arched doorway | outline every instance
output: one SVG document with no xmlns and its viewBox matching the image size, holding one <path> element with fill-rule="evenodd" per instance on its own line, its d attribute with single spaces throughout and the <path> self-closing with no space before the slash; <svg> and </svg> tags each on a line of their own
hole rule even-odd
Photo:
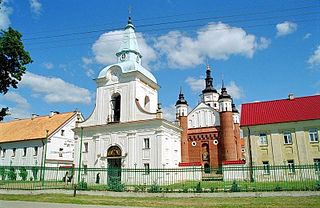
<svg viewBox="0 0 320 208">
<path fill-rule="evenodd" d="M 108 184 L 111 183 L 116 183 L 121 182 L 121 154 L 122 156 L 121 149 L 117 146 L 111 146 L 107 151 L 107 155 L 108 173 Z"/>
</svg>

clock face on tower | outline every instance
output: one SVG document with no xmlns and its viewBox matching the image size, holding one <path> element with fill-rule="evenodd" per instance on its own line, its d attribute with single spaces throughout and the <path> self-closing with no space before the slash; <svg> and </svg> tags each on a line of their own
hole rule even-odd
<svg viewBox="0 0 320 208">
<path fill-rule="evenodd" d="M 122 55 L 121 53 L 120 60 L 121 61 L 125 61 L 127 57 L 127 54 L 123 53 Z"/>
</svg>

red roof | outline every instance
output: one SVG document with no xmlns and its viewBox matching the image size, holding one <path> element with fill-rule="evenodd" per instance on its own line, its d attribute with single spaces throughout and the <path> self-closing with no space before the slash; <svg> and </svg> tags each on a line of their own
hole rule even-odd
<svg viewBox="0 0 320 208">
<path fill-rule="evenodd" d="M 313 120 L 320 119 L 320 95 L 316 95 L 314 96 L 310 96 L 295 98 L 290 100 L 288 99 L 277 100 L 261 102 L 251 103 L 242 104 L 241 111 L 241 117 L 240 126 L 248 126 L 268 124 L 279 123 L 291 122 L 298 121 Z"/>
</svg>

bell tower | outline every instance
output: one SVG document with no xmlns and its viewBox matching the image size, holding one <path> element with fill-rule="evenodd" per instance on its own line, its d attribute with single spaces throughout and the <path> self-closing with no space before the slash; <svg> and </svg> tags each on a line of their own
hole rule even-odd
<svg viewBox="0 0 320 208">
<path fill-rule="evenodd" d="M 202 92 L 202 99 L 204 103 L 210 106 L 216 110 L 220 109 L 219 108 L 218 101 L 219 95 L 217 91 L 213 86 L 213 79 L 211 76 L 211 69 L 209 65 L 207 63 L 207 66 L 205 82 L 206 85 L 204 90 Z"/>
<path fill-rule="evenodd" d="M 180 88 L 179 98 L 178 99 L 175 106 L 176 106 L 176 117 L 179 122 L 180 127 L 184 130 L 181 133 L 181 162 L 188 162 L 189 160 L 189 150 L 187 138 L 188 122 L 187 118 L 188 112 L 188 106 L 187 102 L 184 97 L 184 95 L 182 91 L 182 88 Z"/>
</svg>

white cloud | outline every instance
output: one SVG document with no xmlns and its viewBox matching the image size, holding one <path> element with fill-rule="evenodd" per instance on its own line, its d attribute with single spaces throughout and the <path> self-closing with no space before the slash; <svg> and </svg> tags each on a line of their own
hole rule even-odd
<svg viewBox="0 0 320 208">
<path fill-rule="evenodd" d="M 310 67 L 315 67 L 320 66 L 320 44 L 318 47 L 310 57 L 309 56 L 308 63 L 312 66 Z"/>
<path fill-rule="evenodd" d="M 7 0 L 3 0 L 1 4 L 0 5 L 0 30 L 4 30 L 8 28 L 11 22 L 9 18 L 9 16 L 12 12 L 12 8 L 6 6 Z"/>
<path fill-rule="evenodd" d="M 311 33 L 309 33 L 305 34 L 305 36 L 303 38 L 303 40 L 308 39 L 311 37 Z"/>
<path fill-rule="evenodd" d="M 93 59 L 85 57 L 82 57 L 82 61 L 83 63 L 82 68 L 84 69 L 87 76 L 87 77 L 92 78 L 96 77 L 95 76 L 95 73 L 93 69 L 92 68 L 91 69 L 89 65 L 93 63 Z"/>
<path fill-rule="evenodd" d="M 54 67 L 53 63 L 49 62 L 45 62 L 41 65 L 47 69 L 52 69 Z"/>
<path fill-rule="evenodd" d="M 165 119 L 169 121 L 175 121 L 176 119 L 176 109 L 174 104 L 171 105 L 167 107 L 162 108 L 163 115 L 164 119 Z"/>
<path fill-rule="evenodd" d="M 294 32 L 297 30 L 297 24 L 292 22 L 286 21 L 285 22 L 277 24 L 276 27 L 277 31 L 277 35 L 278 37 L 283 36 L 285 36 Z"/>
<path fill-rule="evenodd" d="M 176 68 L 183 68 L 192 67 L 197 65 L 203 63 L 206 57 L 218 60 L 226 60 L 233 55 L 241 55 L 250 58 L 254 55 L 255 51 L 259 49 L 266 49 L 271 41 L 261 37 L 259 41 L 257 39 L 254 35 L 248 34 L 242 28 L 232 27 L 226 24 L 220 22 L 218 23 L 211 23 L 197 31 L 196 37 L 189 37 L 181 32 L 179 31 L 172 31 L 162 36 L 158 37 L 155 46 L 159 51 L 163 55 L 168 59 L 169 67 Z"/>
<path fill-rule="evenodd" d="M 30 117 L 31 113 L 30 111 L 31 107 L 31 106 L 26 99 L 19 94 L 15 92 L 9 92 L 2 96 L 0 100 L 2 100 L 10 103 L 6 104 L 7 105 L 0 104 L 1 109 L 3 107 L 9 106 L 9 116 L 8 114 L 7 118 L 23 118 Z M 12 104 L 12 105 L 10 104 L 11 102 Z"/>
<path fill-rule="evenodd" d="M 30 6 L 31 11 L 35 14 L 38 15 L 40 15 L 42 8 L 42 4 L 38 1 L 40 0 L 29 0 Z"/>
<path fill-rule="evenodd" d="M 203 78 L 199 78 L 199 79 L 193 77 L 189 77 L 184 81 L 188 84 L 192 91 L 196 92 L 201 91 L 205 88 L 205 82 Z"/>
<path fill-rule="evenodd" d="M 42 95 L 44 100 L 48 103 L 72 103 L 89 104 L 91 101 L 91 95 L 89 90 L 77 86 L 67 82 L 59 78 L 53 77 L 48 77 L 42 76 L 27 72 L 23 77 L 22 81 L 20 82 L 20 86 L 30 87 L 34 93 Z"/>
<path fill-rule="evenodd" d="M 105 65 L 112 64 L 117 62 L 116 55 L 115 55 L 118 51 L 119 47 L 120 47 L 123 34 L 123 31 L 112 31 L 102 34 L 96 41 L 93 45 L 92 48 L 93 54 L 94 52 L 95 59 L 98 63 L 105 64 Z M 142 57 L 142 65 L 148 67 L 149 63 L 155 60 L 156 60 L 156 53 L 153 48 L 149 46 L 144 38 L 142 33 L 136 33 L 138 43 Z"/>
<path fill-rule="evenodd" d="M 90 58 L 86 57 L 82 57 L 82 62 L 86 65 L 92 64 L 93 62 L 94 61 Z"/>
<path fill-rule="evenodd" d="M 243 97 L 244 95 L 243 91 L 234 81 L 230 81 L 230 83 L 226 85 L 226 88 L 228 92 L 232 97 L 234 99 L 239 99 Z"/>
</svg>

